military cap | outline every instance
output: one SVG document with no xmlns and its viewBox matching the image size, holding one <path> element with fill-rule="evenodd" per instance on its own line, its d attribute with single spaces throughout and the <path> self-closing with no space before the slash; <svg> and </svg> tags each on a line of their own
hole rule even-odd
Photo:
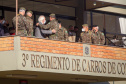
<svg viewBox="0 0 126 84">
<path fill-rule="evenodd" d="M 29 13 L 33 14 L 33 12 L 31 11 L 27 11 L 27 13 Z"/>
<path fill-rule="evenodd" d="M 50 17 L 55 18 L 55 13 L 54 15 L 53 13 L 49 15 Z"/>
<path fill-rule="evenodd" d="M 91 27 L 98 27 L 98 25 L 94 25 Z"/>
<path fill-rule="evenodd" d="M 88 27 L 88 24 L 84 24 L 81 26 L 85 26 Z"/>
<path fill-rule="evenodd" d="M 21 8 L 18 10 L 22 10 L 26 11 L 27 10 L 23 7 L 19 7 Z"/>
</svg>

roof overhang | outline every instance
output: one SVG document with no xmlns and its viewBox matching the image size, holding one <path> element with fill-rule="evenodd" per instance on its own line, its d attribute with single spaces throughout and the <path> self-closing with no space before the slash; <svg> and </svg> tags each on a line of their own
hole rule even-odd
<svg viewBox="0 0 126 84">
<path fill-rule="evenodd" d="M 126 12 L 126 1 L 124 0 L 86 0 L 87 4 L 86 2 L 87 7 L 86 5 L 86 10 L 96 11 L 100 12 L 99 11 L 113 14 L 124 15 L 125 17 L 126 13 L 125 10 Z"/>
</svg>

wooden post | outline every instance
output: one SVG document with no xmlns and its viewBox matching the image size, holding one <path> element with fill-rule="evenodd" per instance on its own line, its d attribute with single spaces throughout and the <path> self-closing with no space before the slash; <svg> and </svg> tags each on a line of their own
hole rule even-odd
<svg viewBox="0 0 126 84">
<path fill-rule="evenodd" d="M 16 0 L 16 36 L 18 33 L 18 0 Z"/>
</svg>

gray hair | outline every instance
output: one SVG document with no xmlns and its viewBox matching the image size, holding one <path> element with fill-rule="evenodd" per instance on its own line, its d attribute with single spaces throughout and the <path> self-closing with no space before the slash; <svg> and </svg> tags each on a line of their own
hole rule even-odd
<svg viewBox="0 0 126 84">
<path fill-rule="evenodd" d="M 19 12 L 25 12 L 25 10 L 20 9 Z"/>
<path fill-rule="evenodd" d="M 42 19 L 43 21 L 45 17 L 46 16 L 43 15 L 39 16 L 38 21 L 38 22 L 42 22 Z"/>
</svg>

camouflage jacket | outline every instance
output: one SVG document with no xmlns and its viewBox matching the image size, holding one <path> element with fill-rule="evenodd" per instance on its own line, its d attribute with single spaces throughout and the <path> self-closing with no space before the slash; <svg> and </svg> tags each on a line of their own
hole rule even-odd
<svg viewBox="0 0 126 84">
<path fill-rule="evenodd" d="M 92 42 L 93 44 L 104 45 L 105 43 L 105 38 L 103 33 L 99 31 L 98 32 L 94 33 L 96 32 L 93 32 L 91 38 L 92 38 Z"/>
<path fill-rule="evenodd" d="M 33 36 L 33 19 L 32 21 L 31 17 L 27 16 L 26 18 L 28 31 L 28 36 Z"/>
<path fill-rule="evenodd" d="M 80 41 L 83 43 L 90 43 L 91 44 L 92 43 L 91 36 L 92 32 L 90 31 L 86 32 L 82 32 L 80 35 Z"/>
<path fill-rule="evenodd" d="M 18 35 L 28 36 L 27 35 L 27 30 L 28 32 L 27 23 L 26 17 L 20 14 L 18 14 Z M 16 16 L 12 19 L 14 27 L 15 29 L 16 27 Z"/>
<path fill-rule="evenodd" d="M 67 41 L 68 41 L 68 32 L 66 28 L 62 27 L 61 28 L 60 30 L 59 28 L 57 32 L 58 36 L 58 40 Z"/>
<path fill-rule="evenodd" d="M 40 28 L 45 29 L 53 30 L 54 28 L 56 31 L 56 33 L 54 34 L 49 35 L 49 39 L 56 40 L 58 40 L 58 36 L 57 32 L 59 28 L 59 24 L 58 24 L 57 20 L 53 20 L 51 21 L 46 25 L 39 24 Z"/>
</svg>

